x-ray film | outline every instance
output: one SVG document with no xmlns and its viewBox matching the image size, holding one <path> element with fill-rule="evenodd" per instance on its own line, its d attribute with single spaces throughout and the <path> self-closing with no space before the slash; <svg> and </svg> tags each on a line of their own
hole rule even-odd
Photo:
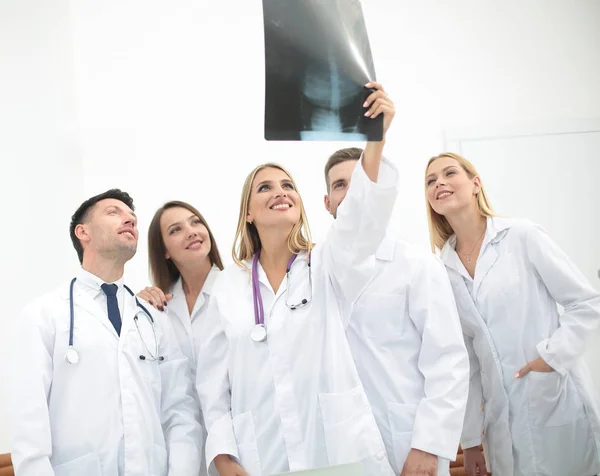
<svg viewBox="0 0 600 476">
<path fill-rule="evenodd" d="M 375 80 L 374 66 L 360 0 L 263 0 L 265 43 L 266 89 L 265 100 L 265 139 L 272 140 L 378 141 L 382 139 L 383 114 L 374 119 L 365 118 L 363 104 L 371 91 L 364 88 L 365 83 Z"/>
</svg>

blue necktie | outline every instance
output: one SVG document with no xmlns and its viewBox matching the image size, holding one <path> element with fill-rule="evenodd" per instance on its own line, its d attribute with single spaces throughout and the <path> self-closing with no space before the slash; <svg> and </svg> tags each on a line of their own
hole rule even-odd
<svg viewBox="0 0 600 476">
<path fill-rule="evenodd" d="M 101 287 L 107 297 L 107 304 L 108 316 L 110 321 L 113 325 L 118 335 L 120 336 L 121 326 L 121 318 L 118 306 L 118 302 L 116 296 L 118 288 L 117 284 L 109 284 L 105 283 L 101 285 Z"/>
</svg>

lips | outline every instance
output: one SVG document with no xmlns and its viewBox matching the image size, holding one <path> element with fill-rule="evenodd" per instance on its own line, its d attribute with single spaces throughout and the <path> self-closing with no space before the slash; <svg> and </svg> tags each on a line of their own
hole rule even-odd
<svg viewBox="0 0 600 476">
<path fill-rule="evenodd" d="M 283 201 L 278 201 L 270 207 L 270 209 L 275 210 L 286 210 L 292 207 L 293 206 L 291 203 Z"/>
<path fill-rule="evenodd" d="M 136 235 L 133 229 L 129 228 L 119 231 L 118 235 L 119 234 L 122 235 L 130 236 L 129 237 L 136 239 Z"/>
<path fill-rule="evenodd" d="M 439 200 L 447 198 L 455 193 L 448 190 L 440 190 L 442 191 L 438 191 L 435 196 L 436 200 Z"/>
<path fill-rule="evenodd" d="M 203 243 L 203 241 L 201 240 L 195 240 L 186 246 L 186 249 L 197 249 L 201 247 Z"/>
</svg>

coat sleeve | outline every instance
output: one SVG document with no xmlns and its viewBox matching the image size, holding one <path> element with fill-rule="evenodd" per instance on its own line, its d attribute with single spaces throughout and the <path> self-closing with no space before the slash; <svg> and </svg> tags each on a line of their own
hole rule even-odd
<svg viewBox="0 0 600 476">
<path fill-rule="evenodd" d="M 549 339 L 545 339 L 538 343 L 537 349 L 541 357 L 560 374 L 565 375 L 583 354 L 587 340 L 592 332 L 600 326 L 600 293 L 596 291 L 566 254 L 554 242 L 541 227 L 532 225 L 528 230 L 527 237 L 527 251 L 530 263 L 554 300 L 564 308 L 564 312 L 559 321 L 559 326 Z"/>
<path fill-rule="evenodd" d="M 470 375 L 469 380 L 469 390 L 463 429 L 461 437 L 461 448 L 466 449 L 478 446 L 482 443 L 483 422 L 483 393 L 479 361 L 474 351 L 473 344 L 473 338 L 468 336 L 464 335 L 464 339 L 469 358 Z"/>
<path fill-rule="evenodd" d="M 176 336 L 167 316 L 163 315 L 156 315 L 155 321 L 159 322 L 163 333 L 160 354 L 165 359 L 158 364 L 161 376 L 161 422 L 166 442 L 168 455 L 169 476 L 185 476 L 199 473 L 201 464 L 202 452 L 202 430 L 199 422 L 200 418 L 200 412 L 195 398 L 191 372 L 188 361 L 180 349 Z"/>
<path fill-rule="evenodd" d="M 384 158 L 381 160 L 377 183 L 370 181 L 363 168 L 361 156 L 354 170 L 347 194 L 337 211 L 337 216 L 323 246 L 324 259 L 329 270 L 336 292 L 350 302 L 355 302 L 374 274 L 376 264 L 375 253 L 385 235 L 396 200 L 398 176 L 396 168 Z"/>
<path fill-rule="evenodd" d="M 458 449 L 468 395 L 469 363 L 453 293 L 445 267 L 433 254 L 424 261 L 416 272 L 411 285 L 408 296 L 409 315 L 421 336 L 421 348 L 417 365 L 424 378 L 424 395 L 417 408 L 411 447 L 454 461 Z"/>
<path fill-rule="evenodd" d="M 14 420 L 13 440 L 11 454 L 15 472 L 21 476 L 53 476 L 54 472 L 50 462 L 52 451 L 52 442 L 48 403 L 48 399 L 53 377 L 54 325 L 40 304 L 30 304 L 23 312 L 16 325 L 15 348 L 19 350 L 18 358 L 12 359 L 13 381 L 12 412 Z"/>
<path fill-rule="evenodd" d="M 194 329 L 194 342 L 197 358 L 196 386 L 208 435 L 205 448 L 207 467 L 210 469 L 215 457 L 220 454 L 227 454 L 239 460 L 239 456 L 233 428 L 228 361 L 229 348 L 227 336 L 223 327 L 218 304 L 219 294 L 213 290 L 205 316 L 201 323 Z"/>
</svg>

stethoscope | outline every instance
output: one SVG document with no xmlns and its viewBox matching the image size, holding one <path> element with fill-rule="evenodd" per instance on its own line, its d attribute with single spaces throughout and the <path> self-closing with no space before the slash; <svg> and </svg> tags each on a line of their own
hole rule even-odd
<svg viewBox="0 0 600 476">
<path fill-rule="evenodd" d="M 144 313 L 149 321 L 152 329 L 154 340 L 154 352 L 151 352 L 146 343 L 139 328 L 137 313 L 134 317 L 134 321 L 139 335 L 143 345 L 148 355 L 139 355 L 139 360 L 159 361 L 163 361 L 164 357 L 159 355 L 158 342 L 156 335 L 154 319 L 152 317 L 150 313 L 139 301 L 130 288 L 129 289 L 125 284 L 124 287 L 135 299 L 137 305 Z M 77 278 L 73 278 L 70 284 L 69 302 L 70 310 L 69 346 L 65 354 L 65 361 L 70 364 L 75 364 L 79 363 L 79 354 L 73 345 L 74 321 L 74 308 L 73 291 L 75 282 Z"/>
<path fill-rule="evenodd" d="M 255 342 L 264 342 L 267 338 L 267 331 L 264 322 L 264 309 L 258 276 L 258 261 L 260 252 L 254 254 L 252 272 L 252 286 L 254 306 L 255 324 L 251 332 L 251 339 Z M 312 301 L 312 279 L 311 256 L 309 251 L 307 264 L 309 276 L 309 297 L 301 300 L 299 304 L 289 304 L 288 299 L 290 280 L 290 273 L 291 267 L 298 255 L 294 254 L 287 264 L 286 271 L 285 305 L 292 311 L 305 306 Z"/>
</svg>

